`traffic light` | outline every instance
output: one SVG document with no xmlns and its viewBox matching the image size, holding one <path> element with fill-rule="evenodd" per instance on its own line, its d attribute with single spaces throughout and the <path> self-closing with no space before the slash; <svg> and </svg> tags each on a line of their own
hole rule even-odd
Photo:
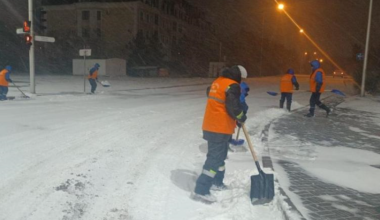
<svg viewBox="0 0 380 220">
<path fill-rule="evenodd" d="M 32 44 L 32 36 L 30 34 L 26 34 L 25 37 L 25 43 L 29 46 L 33 45 Z"/>
<path fill-rule="evenodd" d="M 46 17 L 47 11 L 46 11 L 41 8 L 36 11 L 36 23 L 35 23 L 37 28 L 41 31 L 44 31 L 46 28 L 45 22 L 47 21 Z"/>
<path fill-rule="evenodd" d="M 24 21 L 23 26 L 23 30 L 25 33 L 29 33 L 30 32 L 31 22 L 29 21 Z"/>
</svg>

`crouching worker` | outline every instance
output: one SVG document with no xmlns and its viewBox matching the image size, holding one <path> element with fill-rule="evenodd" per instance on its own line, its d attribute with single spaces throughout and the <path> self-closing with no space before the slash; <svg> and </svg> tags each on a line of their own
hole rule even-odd
<svg viewBox="0 0 380 220">
<path fill-rule="evenodd" d="M 12 67 L 8 65 L 7 67 L 0 72 L 0 100 L 7 100 L 7 96 L 8 92 L 9 82 L 12 82 L 11 78 L 10 80 L 10 75 L 12 68 Z"/>
<path fill-rule="evenodd" d="M 203 137 L 208 143 L 208 151 L 206 160 L 203 167 L 202 174 L 198 177 L 192 198 L 197 201 L 200 201 L 209 204 L 217 200 L 211 195 L 210 190 L 213 185 L 216 190 L 221 190 L 226 188 L 223 182 L 225 171 L 225 160 L 227 156 L 230 139 L 236 126 L 236 120 L 240 123 L 244 123 L 246 119 L 246 115 L 243 113 L 243 109 L 240 103 L 240 98 L 241 90 L 240 85 L 241 79 L 247 77 L 247 72 L 244 67 L 239 65 L 224 69 L 221 74 L 212 84 L 210 88 L 202 127 L 203 131 Z"/>
</svg>

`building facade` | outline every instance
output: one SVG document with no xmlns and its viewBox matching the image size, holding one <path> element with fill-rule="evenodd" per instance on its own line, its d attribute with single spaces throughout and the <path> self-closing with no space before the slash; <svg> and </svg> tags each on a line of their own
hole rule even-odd
<svg viewBox="0 0 380 220">
<path fill-rule="evenodd" d="M 178 48 L 178 44 L 185 38 L 190 42 L 201 45 L 206 39 L 215 40 L 215 30 L 211 23 L 207 21 L 204 13 L 184 0 L 157 0 L 115 1 L 77 0 L 70 4 L 54 4 L 44 3 L 43 8 L 46 13 L 44 26 L 46 26 L 45 33 L 48 36 L 56 37 L 57 41 L 67 39 L 73 39 L 87 47 L 93 49 L 93 54 L 99 58 L 122 58 L 127 59 L 130 53 L 128 45 L 138 36 L 143 36 L 145 40 L 156 37 L 161 44 L 165 54 L 169 60 L 177 58 L 173 53 L 173 48 Z M 83 48 L 75 48 L 79 50 Z"/>
</svg>

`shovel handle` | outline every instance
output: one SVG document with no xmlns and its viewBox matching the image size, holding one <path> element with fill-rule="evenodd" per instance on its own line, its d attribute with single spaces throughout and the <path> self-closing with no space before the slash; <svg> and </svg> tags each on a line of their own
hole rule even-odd
<svg viewBox="0 0 380 220">
<path fill-rule="evenodd" d="M 258 160 L 258 159 L 253 148 L 253 145 L 250 139 L 244 123 L 243 122 L 241 128 L 242 126 L 243 130 L 244 134 L 247 141 L 252 155 L 255 162 L 259 161 Z"/>
<path fill-rule="evenodd" d="M 17 85 L 12 81 L 12 84 L 22 93 L 25 97 L 29 97 L 26 95 L 25 94 L 25 93 L 21 91 Z"/>
<path fill-rule="evenodd" d="M 263 173 L 262 168 L 261 170 L 260 164 L 257 157 L 253 147 L 253 145 L 249 137 L 248 133 L 244 124 L 243 122 L 242 126 L 243 130 L 244 133 L 249 146 L 249 148 L 254 160 L 258 171 L 261 176 Z"/>
<path fill-rule="evenodd" d="M 237 132 L 236 141 L 238 141 L 239 137 L 239 135 L 241 128 L 239 127 Z"/>
</svg>

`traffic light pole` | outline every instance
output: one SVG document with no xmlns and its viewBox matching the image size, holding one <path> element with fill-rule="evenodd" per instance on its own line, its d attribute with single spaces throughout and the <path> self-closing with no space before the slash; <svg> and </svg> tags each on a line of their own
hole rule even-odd
<svg viewBox="0 0 380 220">
<path fill-rule="evenodd" d="M 30 30 L 30 35 L 32 38 L 31 44 L 29 52 L 29 56 L 30 72 L 30 92 L 33 94 L 35 94 L 35 67 L 34 40 L 34 35 L 33 8 L 33 0 L 28 0 L 29 19 L 30 23 L 31 21 Z"/>
<path fill-rule="evenodd" d="M 372 12 L 373 0 L 370 0 L 369 7 L 369 11 L 367 27 L 366 41 L 365 50 L 364 60 L 362 77 L 361 92 L 361 96 L 364 97 L 365 95 L 365 85 L 367 66 L 368 58 L 369 44 L 370 38 L 371 22 Z"/>
</svg>

